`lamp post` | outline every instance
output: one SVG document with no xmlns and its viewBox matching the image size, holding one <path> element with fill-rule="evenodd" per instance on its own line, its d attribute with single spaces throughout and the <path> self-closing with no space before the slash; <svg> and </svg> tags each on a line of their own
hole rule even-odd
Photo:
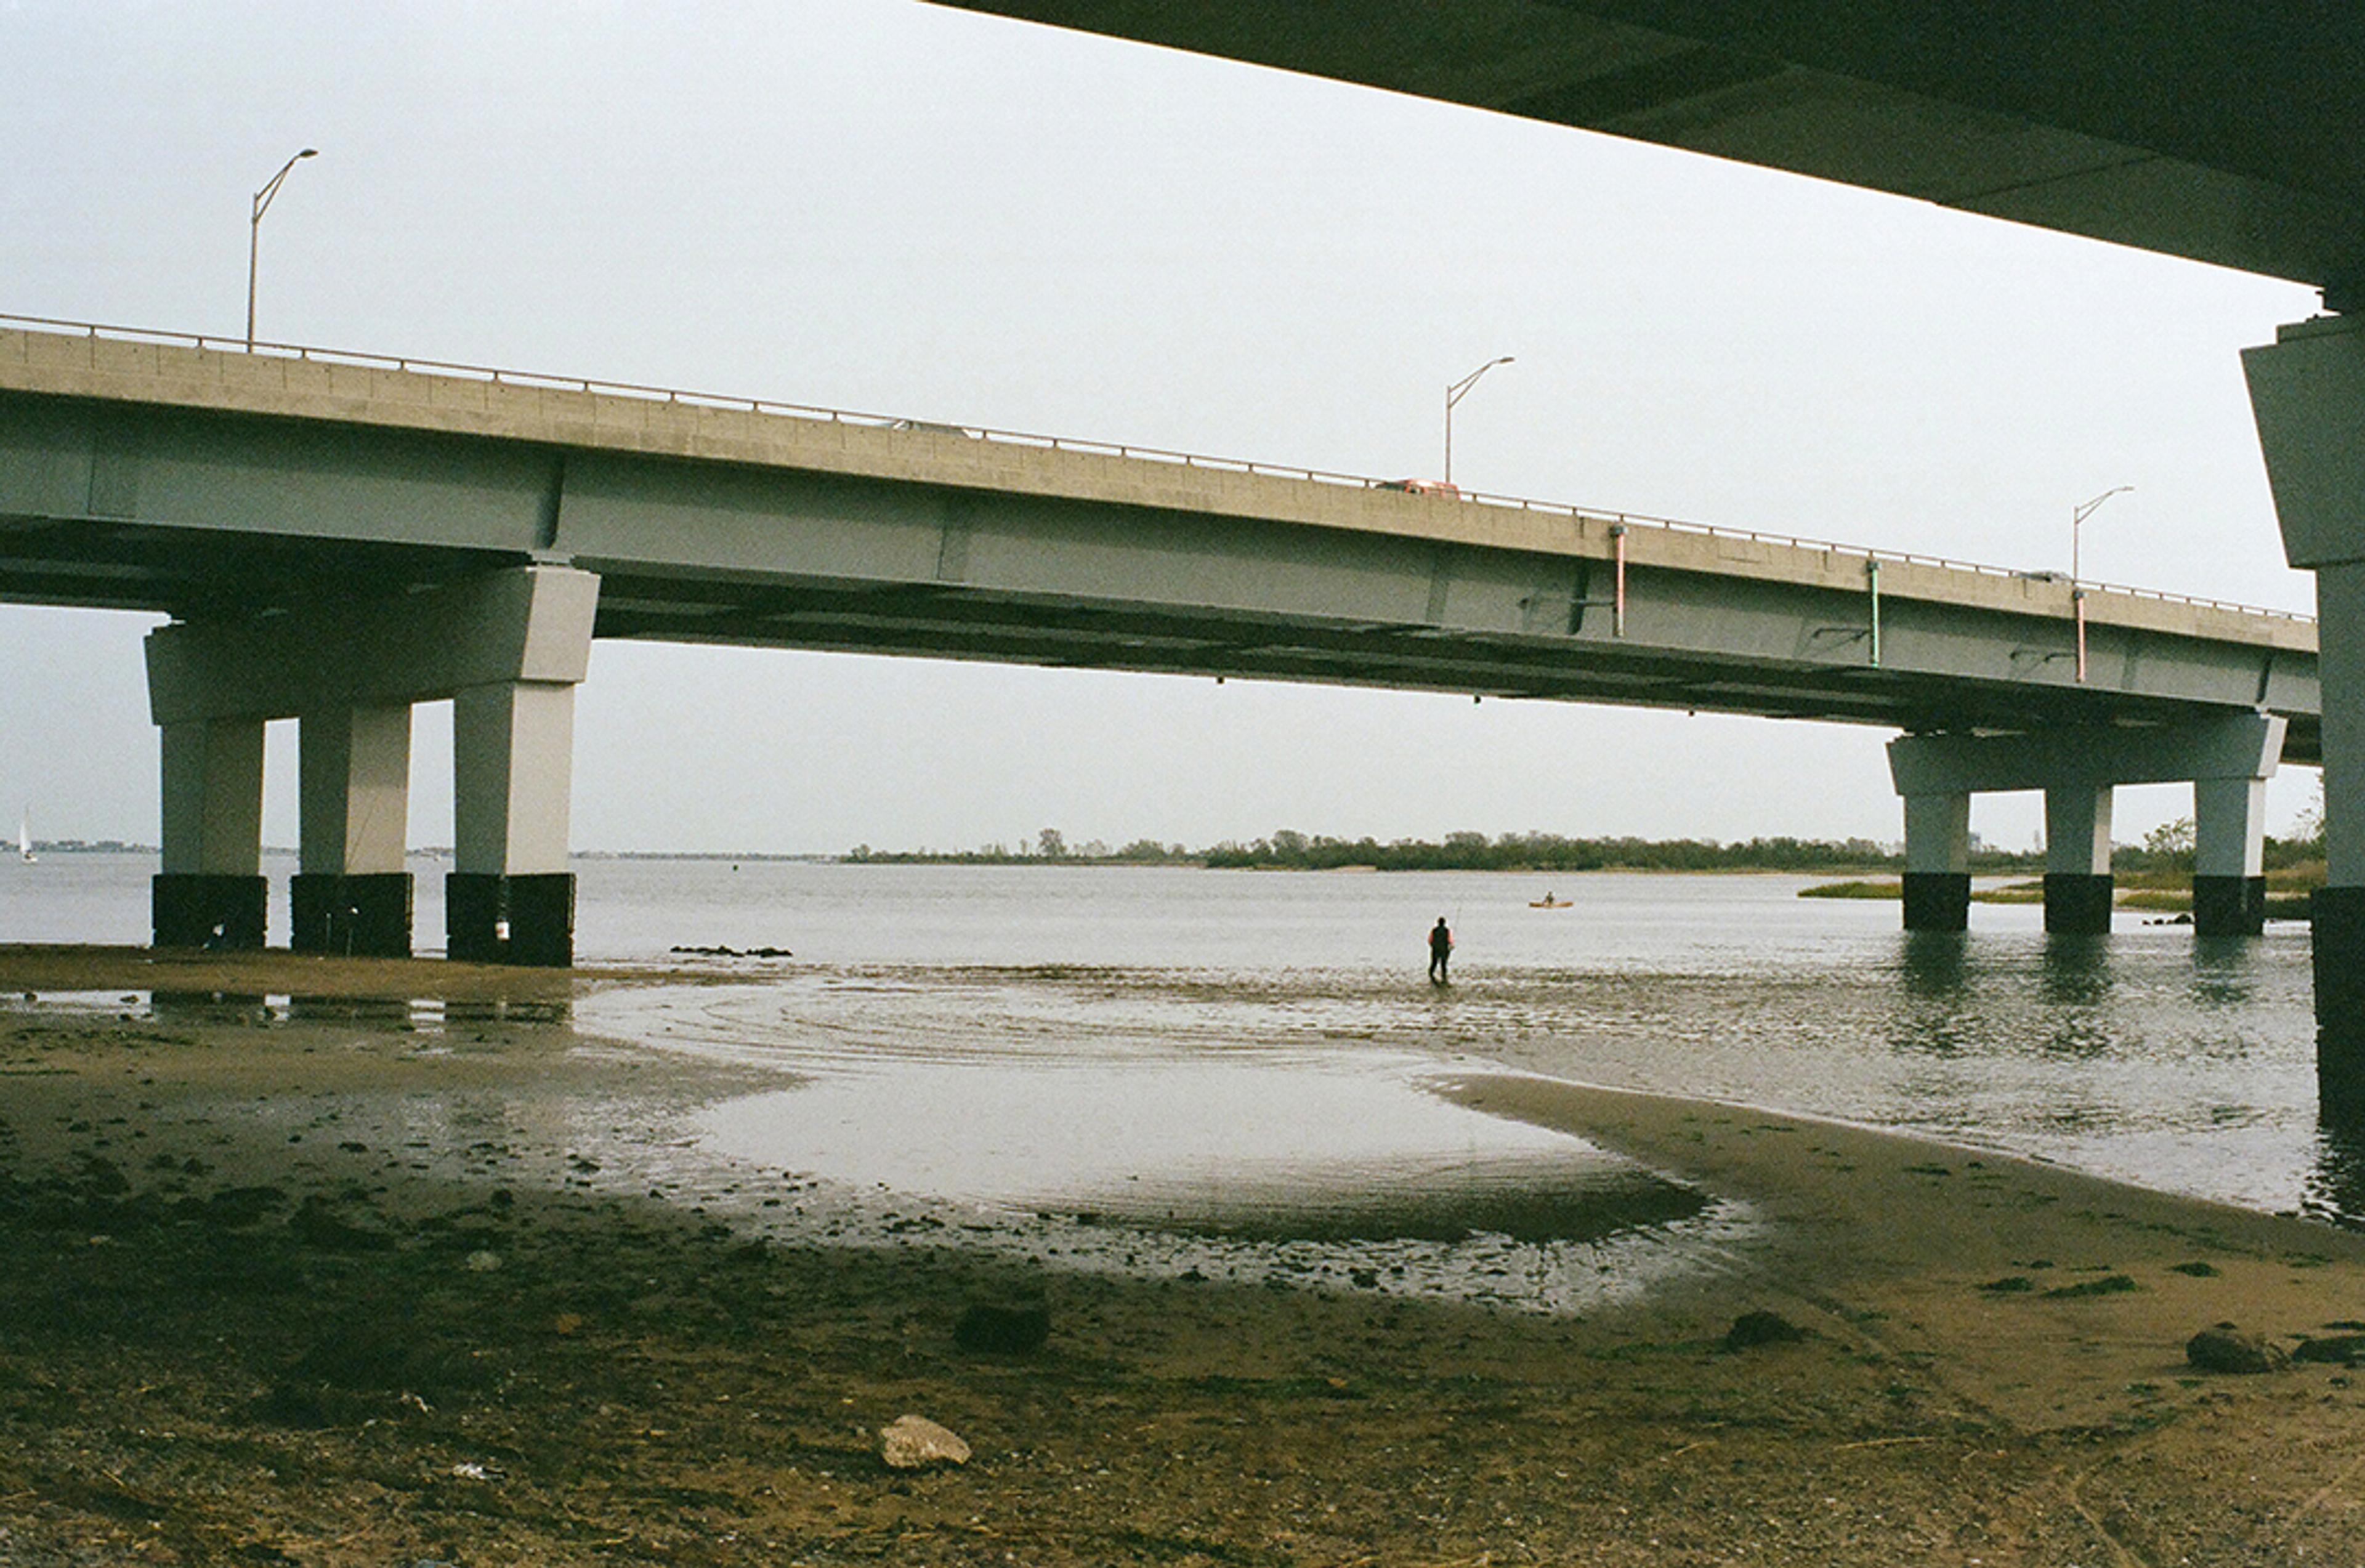
<svg viewBox="0 0 2365 1568">
<path fill-rule="evenodd" d="M 296 162 L 319 155 L 316 149 L 307 148 L 291 157 L 262 189 L 253 195 L 251 218 L 250 263 L 246 328 L 246 349 L 252 353 L 255 340 L 255 299 L 260 222 Z"/>
<path fill-rule="evenodd" d="M 2084 521 L 2114 495 L 2132 491 L 2133 486 L 2119 486 L 2079 504 L 2073 509 L 2073 550 L 2071 579 L 2073 589 L 2079 580 L 2079 532 Z"/>
<path fill-rule="evenodd" d="M 2071 582 L 2075 639 L 2075 678 L 2083 684 L 2088 678 L 2088 656 L 2086 629 L 2085 593 L 2080 582 L 2079 532 L 2083 521 L 2113 496 L 2133 490 L 2133 486 L 2121 486 L 2106 491 L 2073 508 L 2073 547 Z"/>
<path fill-rule="evenodd" d="M 1485 373 L 1497 365 L 1513 363 L 1513 356 L 1505 355 L 1488 362 L 1446 388 L 1444 405 L 1444 456 L 1443 479 L 1450 484 L 1452 479 L 1452 411 L 1455 406 Z"/>
</svg>

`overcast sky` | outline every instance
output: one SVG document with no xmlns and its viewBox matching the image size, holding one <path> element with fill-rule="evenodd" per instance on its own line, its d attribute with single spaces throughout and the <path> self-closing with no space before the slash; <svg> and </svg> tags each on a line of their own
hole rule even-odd
<svg viewBox="0 0 2365 1568">
<path fill-rule="evenodd" d="M 2130 484 L 2084 527 L 2087 577 L 2306 610 L 2313 587 L 2284 566 L 2236 353 L 2315 309 L 2313 291 L 1556 128 L 891 0 L 332 5 L 0 0 L 0 312 L 232 335 L 242 330 L 250 196 L 299 147 L 321 150 L 292 174 L 263 226 L 260 335 L 281 341 L 626 380 L 1391 476 L 1438 470 L 1442 386 L 1508 353 L 1455 414 L 1456 479 L 1495 492 L 2023 566 L 2067 569 L 2073 504 Z M 1467 829 L 1696 837 L 1900 835 L 1877 730 L 1575 706 L 772 652 L 598 644 L 579 702 L 573 836 L 577 848 L 813 850 L 1013 841 L 1055 824 L 1070 837 L 1210 843 L 1279 828 L 1392 838 Z M 29 805 L 39 835 L 154 839 L 158 811 L 135 616 L 0 607 L 0 803 Z M 419 716 L 411 840 L 449 842 L 448 709 Z M 265 834 L 295 842 L 294 729 L 274 725 Z M 1981 798 L 1974 829 L 2023 846 L 2042 821 L 2037 796 Z M 2189 789 L 2121 790 L 2118 837 L 2191 812 Z M 2271 792 L 2278 829 L 2315 793 L 2313 772 L 2291 773 Z"/>
</svg>

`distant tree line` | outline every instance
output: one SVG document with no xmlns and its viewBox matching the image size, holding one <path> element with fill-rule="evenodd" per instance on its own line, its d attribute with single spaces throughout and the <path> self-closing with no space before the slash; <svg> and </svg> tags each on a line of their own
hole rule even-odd
<svg viewBox="0 0 2365 1568">
<path fill-rule="evenodd" d="M 1366 866 L 1381 870 L 1583 871 L 1607 869 L 1687 871 L 1731 870 L 1815 870 L 1888 868 L 1901 865 L 1901 857 L 1869 840 L 1813 841 L 1784 836 L 1728 844 L 1700 839 L 1653 840 L 1635 837 L 1576 838 L 1537 833 L 1489 836 L 1476 832 L 1452 832 L 1440 842 L 1404 839 L 1383 844 L 1369 836 L 1348 840 L 1284 830 L 1250 844 L 1223 844 L 1203 853 L 1202 863 L 1213 868 L 1332 869 Z"/>
<path fill-rule="evenodd" d="M 1228 841 L 1201 851 L 1141 838 L 1115 850 L 1098 841 L 1070 846 L 1059 830 L 1047 827 L 1014 848 L 997 843 L 975 850 L 890 852 L 857 845 L 845 859 L 871 864 L 1114 864 L 1204 866 L 1209 868 L 1546 871 L 1569 873 L 1610 869 L 1668 871 L 1743 870 L 1808 872 L 1902 870 L 1901 850 L 1860 837 L 1833 841 L 1777 836 L 1729 843 L 1700 839 L 1653 840 L 1630 836 L 1583 838 L 1540 833 L 1489 835 L 1467 831 L 1450 833 L 1441 841 L 1343 839 L 1285 829 L 1247 844 Z M 2194 823 L 2189 816 L 2154 829 L 2140 846 L 2121 846 L 2113 850 L 2113 866 L 2118 871 L 2190 875 L 2193 866 Z M 2322 861 L 2324 853 L 2321 796 L 2285 837 L 2265 837 L 2264 868 L 2276 871 Z M 2043 851 L 2008 852 L 1979 845 L 1975 835 L 1968 868 L 1976 873 L 2001 874 L 2042 870 Z"/>
<path fill-rule="evenodd" d="M 1577 871 L 1617 868 L 1678 871 L 1881 869 L 1901 867 L 1901 855 L 1870 840 L 1819 841 L 1777 836 L 1731 844 L 1707 840 L 1651 840 L 1635 837 L 1575 838 L 1534 833 L 1492 837 L 1474 831 L 1449 834 L 1442 841 L 1343 839 L 1284 829 L 1248 844 L 1227 842 L 1201 851 L 1141 838 L 1115 850 L 1098 842 L 1070 847 L 1058 830 L 1046 829 L 1032 846 L 989 845 L 973 850 L 890 852 L 858 845 L 844 858 L 862 864 L 1112 864 L 1201 866 L 1212 868 L 1426 870 Z M 1982 854 L 1974 862 L 1985 868 L 2013 870 L 2033 863 L 2030 857 Z"/>
</svg>

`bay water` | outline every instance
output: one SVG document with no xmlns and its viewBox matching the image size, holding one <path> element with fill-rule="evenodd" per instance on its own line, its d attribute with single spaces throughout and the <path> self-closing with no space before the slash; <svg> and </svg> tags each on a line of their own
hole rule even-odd
<svg viewBox="0 0 2365 1568">
<path fill-rule="evenodd" d="M 1572 1308 L 1713 1260 L 1754 1223 L 1745 1209 L 1553 1133 L 1480 1116 L 1430 1092 L 1452 1075 L 1502 1069 L 1894 1128 L 2259 1209 L 2365 1224 L 2365 1142 L 2317 1121 L 2307 930 L 2278 924 L 2259 939 L 2208 939 L 2124 912 L 2107 936 L 2048 936 L 2034 906 L 1976 905 L 1967 936 L 1908 935 L 1894 902 L 1805 900 L 1798 876 L 1266 873 L 1100 866 L 907 867 L 816 862 L 587 858 L 578 862 L 578 954 L 586 963 L 690 963 L 701 984 L 591 989 L 573 1005 L 577 1029 L 733 1063 L 755 1083 L 656 1153 L 611 1149 L 635 1183 L 739 1173 L 747 1208 L 849 1238 L 963 1231 L 1072 1266 L 1278 1277 Z M 0 941 L 143 941 L 151 857 L 60 855 L 0 868 Z M 420 948 L 441 941 L 441 864 L 418 861 Z M 1426 980 L 1426 930 L 1442 915 L 1457 935 L 1451 985 Z M 676 947 L 790 949 L 790 958 L 678 958 Z M 273 864 L 275 941 L 285 941 L 285 864 Z"/>
</svg>

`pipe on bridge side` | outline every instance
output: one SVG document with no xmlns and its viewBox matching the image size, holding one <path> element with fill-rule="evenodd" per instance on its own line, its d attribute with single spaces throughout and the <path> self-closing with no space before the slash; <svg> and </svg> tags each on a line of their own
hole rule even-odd
<svg viewBox="0 0 2365 1568">
<path fill-rule="evenodd" d="M 156 944 L 262 946 L 266 895 L 260 867 L 263 730 L 266 720 L 295 716 L 299 723 L 300 868 L 291 886 L 293 944 L 297 950 L 406 956 L 411 949 L 412 885 L 405 868 L 411 705 L 447 697 L 454 702 L 454 868 L 446 880 L 446 952 L 453 958 L 554 966 L 571 964 L 575 888 L 567 862 L 574 689 L 585 676 L 599 578 L 572 567 L 535 565 L 491 573 L 432 593 L 303 607 L 294 613 L 232 622 L 176 622 L 151 633 L 147 645 L 151 715 L 163 730 L 163 863 L 151 894 Z"/>
</svg>

